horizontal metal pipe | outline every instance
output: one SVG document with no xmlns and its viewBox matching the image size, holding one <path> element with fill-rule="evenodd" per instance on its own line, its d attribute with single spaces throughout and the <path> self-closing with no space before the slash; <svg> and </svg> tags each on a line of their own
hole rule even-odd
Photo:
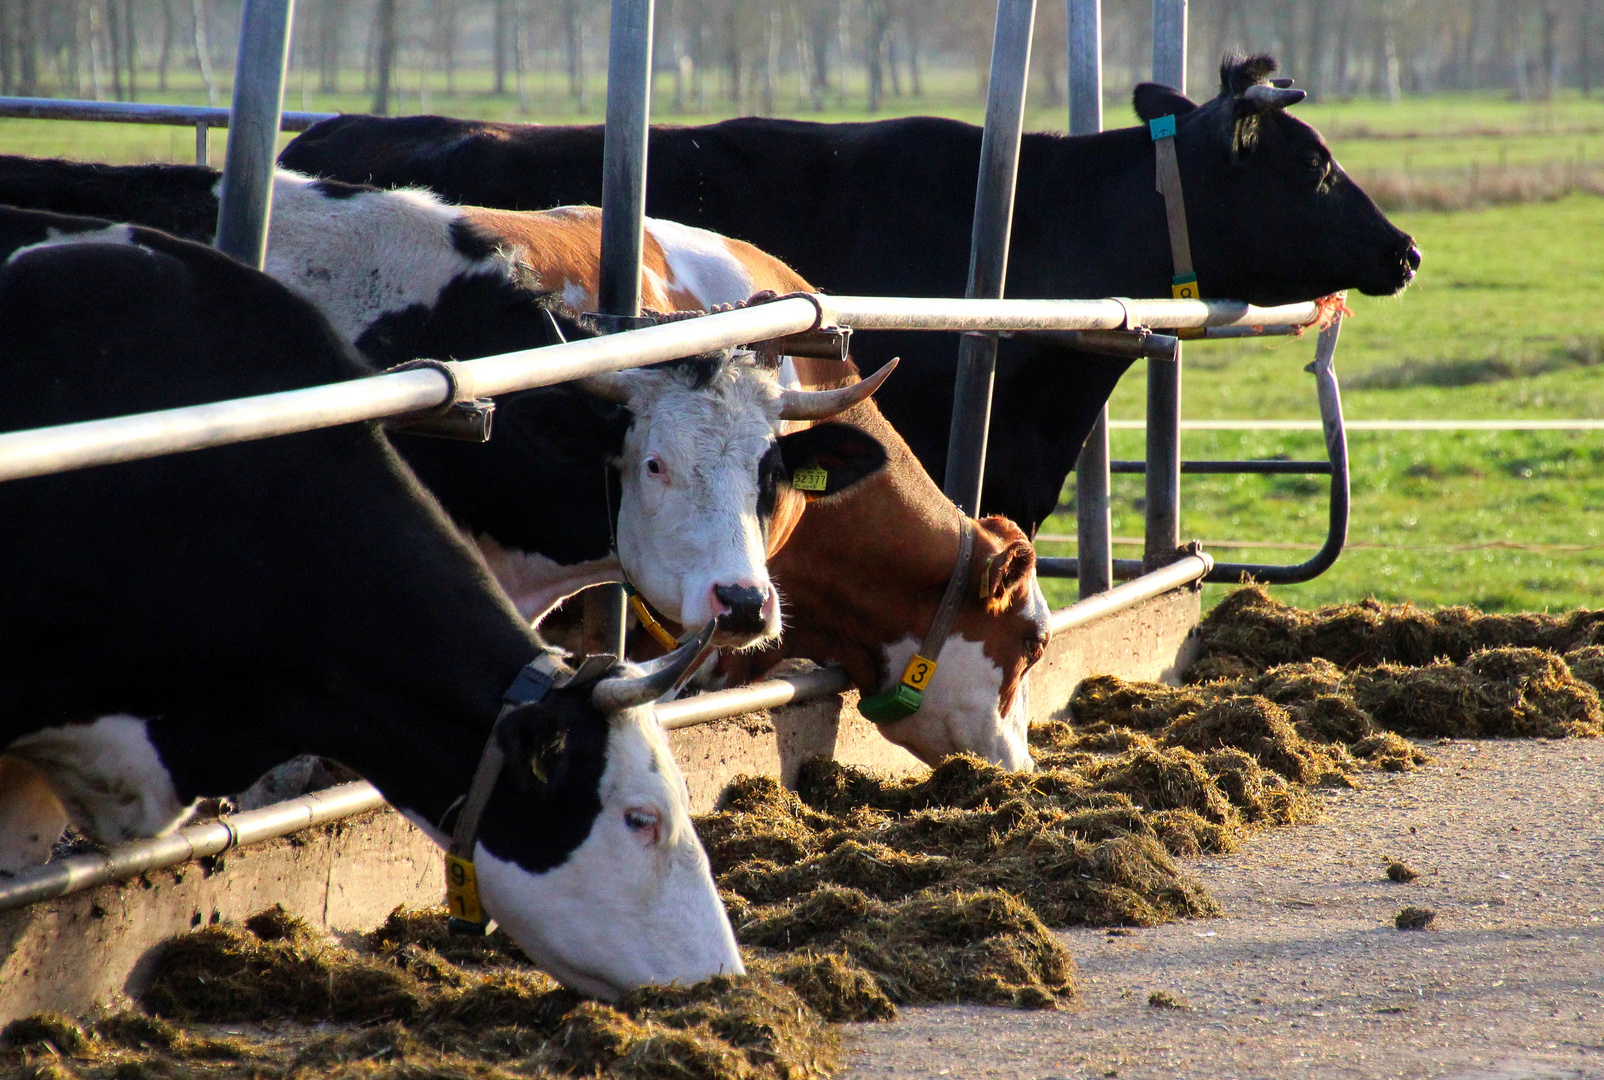
<svg viewBox="0 0 1604 1080">
<path fill-rule="evenodd" d="M 1038 556 L 1035 562 L 1036 572 L 1039 577 L 1052 578 L 1080 578 L 1079 556 L 1061 557 Z M 1114 558 L 1109 560 L 1112 580 L 1130 580 L 1141 576 L 1144 572 L 1143 560 Z M 1115 543 L 1141 545 L 1143 541 L 1138 539 L 1131 541 L 1115 541 Z"/>
<path fill-rule="evenodd" d="M 1129 309 L 1133 317 L 1153 325 L 1198 325 L 1206 321 L 1286 322 L 1318 314 L 1313 303 L 1260 310 L 1238 302 L 1162 300 L 1138 301 L 935 300 L 816 296 L 798 297 L 602 337 L 447 364 L 459 386 L 458 400 L 495 395 L 805 331 L 834 323 L 881 328 L 962 330 L 983 329 L 1077 328 L 1070 324 L 1101 321 L 1102 328 L 1118 328 Z M 0 481 L 149 457 L 429 409 L 447 403 L 447 381 L 436 372 L 415 369 L 327 386 L 0 435 Z"/>
<path fill-rule="evenodd" d="M 820 297 L 835 322 L 858 329 L 911 329 L 963 331 L 1132 329 L 1139 326 L 1154 329 L 1290 324 L 1307 325 L 1319 318 L 1319 306 L 1312 302 L 1258 308 L 1240 301 L 1159 299 L 1115 300 L 956 299 L 849 296 Z"/>
<path fill-rule="evenodd" d="M 1332 468 L 1330 461 L 1307 460 L 1188 460 L 1181 462 L 1181 472 L 1197 474 L 1331 474 Z M 1110 463 L 1110 472 L 1122 474 L 1146 474 L 1146 462 L 1139 460 L 1115 460 Z"/>
<path fill-rule="evenodd" d="M 1090 352 L 1095 354 L 1174 361 L 1177 357 L 1180 339 L 1174 336 L 1142 331 L 1116 330 L 1048 330 L 1031 332 L 1029 336 L 1037 340 Z"/>
<path fill-rule="evenodd" d="M 191 126 L 201 122 L 212 127 L 228 127 L 231 109 L 216 107 L 0 96 L 0 117 Z M 320 121 L 339 115 L 335 113 L 283 112 L 280 118 L 280 131 L 303 132 Z"/>
<path fill-rule="evenodd" d="M 1053 634 L 1065 632 L 1126 609 L 1151 598 L 1202 579 L 1213 566 L 1213 559 L 1205 553 L 1184 556 L 1154 571 L 1053 613 L 1050 617 L 1050 626 Z"/>
<path fill-rule="evenodd" d="M 1295 335 L 1306 329 L 1306 324 L 1276 324 L 1261 326 L 1257 325 L 1218 327 L 1209 327 L 1203 334 L 1204 339 L 1232 339 Z"/>
<path fill-rule="evenodd" d="M 839 668 L 826 667 L 815 670 L 764 681 L 747 686 L 709 693 L 656 706 L 657 719 L 665 730 L 675 730 L 764 709 L 814 700 L 851 689 L 850 679 Z"/>
<path fill-rule="evenodd" d="M 340 785 L 295 799 L 181 829 L 170 835 L 123 844 L 104 854 L 79 854 L 0 880 L 0 910 L 8 910 L 133 877 L 145 872 L 220 853 L 383 806 L 385 801 L 376 788 L 364 781 Z"/>
<path fill-rule="evenodd" d="M 329 385 L 135 415 L 0 434 L 0 481 L 132 460 L 414 412 L 445 404 L 451 392 L 445 375 L 430 369 L 414 369 Z M 807 299 L 792 299 L 636 331 L 445 365 L 457 381 L 459 401 L 561 382 L 591 374 L 669 359 L 811 328 L 817 312 Z"/>
</svg>

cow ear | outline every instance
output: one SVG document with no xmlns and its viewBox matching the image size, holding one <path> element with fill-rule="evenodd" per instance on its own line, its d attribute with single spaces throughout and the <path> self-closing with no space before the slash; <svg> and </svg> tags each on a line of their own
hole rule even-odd
<svg viewBox="0 0 1604 1080">
<path fill-rule="evenodd" d="M 785 476 L 796 490 L 813 497 L 833 496 L 881 469 L 887 461 L 886 450 L 872 435 L 851 425 L 835 422 L 828 422 L 779 437 L 778 442 Z"/>
<path fill-rule="evenodd" d="M 570 755 L 568 724 L 563 719 L 564 710 L 545 703 L 532 703 L 521 707 L 504 717 L 497 726 L 497 738 L 507 759 L 502 775 L 509 779 L 520 794 L 536 798 L 546 798 L 560 787 L 567 774 Z"/>
<path fill-rule="evenodd" d="M 990 544 L 985 544 L 977 553 L 983 561 L 977 572 L 979 596 L 994 612 L 1004 607 L 1017 589 L 1027 583 L 1035 566 L 1035 555 L 1033 547 L 1013 522 L 1003 517 L 988 517 L 978 524 L 992 542 L 1001 544 L 1000 550 L 989 550 Z"/>
<path fill-rule="evenodd" d="M 1196 109 L 1197 105 L 1183 94 L 1171 88 L 1160 84 L 1148 82 L 1139 84 L 1133 94 L 1133 106 L 1139 118 L 1146 123 L 1163 116 L 1172 115 L 1179 117 Z"/>
</svg>

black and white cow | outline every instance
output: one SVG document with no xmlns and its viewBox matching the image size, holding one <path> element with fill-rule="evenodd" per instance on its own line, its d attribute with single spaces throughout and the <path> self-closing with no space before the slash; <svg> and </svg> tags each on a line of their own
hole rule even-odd
<svg viewBox="0 0 1604 1080">
<path fill-rule="evenodd" d="M 1286 110 L 1302 93 L 1271 86 L 1272 58 L 1227 58 L 1218 96 L 1200 104 L 1155 83 L 1138 86 L 1133 101 L 1143 125 L 1076 137 L 1031 132 L 1022 142 L 1007 278 L 1008 296 L 1030 298 L 1169 297 L 1173 269 L 1164 202 L 1155 187 L 1155 150 L 1146 121 L 1173 114 L 1192 250 L 1202 295 L 1271 304 L 1314 299 L 1345 288 L 1390 295 L 1410 283 L 1421 253 L 1339 166 L 1317 132 Z M 974 125 L 929 116 L 834 124 L 748 117 L 703 126 L 654 128 L 650 134 L 647 212 L 749 242 L 777 256 L 821 289 L 846 294 L 961 297 L 965 288 L 982 131 Z M 599 126 L 517 124 L 427 116 L 390 118 L 349 114 L 321 122 L 290 142 L 280 164 L 305 173 L 388 186 L 423 185 L 451 200 L 525 211 L 600 200 L 603 132 Z M 1034 335 L 1017 335 L 1000 343 L 982 510 L 1013 519 L 1030 535 L 1054 509 L 1087 434 L 1130 360 L 1079 352 Z M 854 355 L 867 370 L 900 355 L 910 367 L 876 401 L 933 476 L 944 475 L 956 359 L 952 334 L 877 332 L 854 337 Z"/>
<path fill-rule="evenodd" d="M 618 667 L 513 710 L 496 727 L 504 693 L 543 647 L 374 424 L 355 425 L 0 484 L 0 558 L 8 570 L 0 610 L 0 859 L 12 868 L 45 851 L 65 820 L 107 843 L 161 834 L 183 823 L 198 795 L 242 789 L 272 765 L 303 752 L 330 756 L 370 779 L 392 804 L 437 836 L 493 736 L 509 754 L 480 827 L 475 856 L 484 905 L 534 959 L 573 988 L 613 998 L 637 986 L 743 970 L 738 951 L 690 820 L 685 784 L 648 704 L 689 657 L 647 671 Z M 0 236 L 13 252 L 0 268 L 0 431 L 25 429 L 318 385 L 369 373 L 316 311 L 280 284 L 207 248 L 130 226 L 84 232 L 70 219 L 0 210 Z"/>
<path fill-rule="evenodd" d="M 689 627 L 717 618 L 720 644 L 742 647 L 773 639 L 780 630 L 779 601 L 766 570 L 766 557 L 782 544 L 801 504 L 788 485 L 796 468 L 817 462 L 829 468 L 833 494 L 883 465 L 884 451 L 857 428 L 829 423 L 781 436 L 783 419 L 821 419 L 849 407 L 879 385 L 873 379 L 845 394 L 784 390 L 774 371 L 739 353 L 716 355 L 506 396 L 499 403 L 492 441 L 471 446 L 400 434 L 396 445 L 484 555 L 525 616 L 536 619 L 588 584 L 627 579 L 660 611 Z M 420 358 L 469 359 L 595 333 L 563 312 L 559 280 L 547 284 L 533 268 L 548 258 L 494 212 L 449 206 L 425 192 L 378 190 L 280 172 L 276 177 L 265 270 L 321 309 L 341 336 L 379 366 Z M 0 203 L 121 221 L 178 223 L 201 240 L 196 203 L 216 208 L 217 173 L 194 166 L 107 166 L 0 156 Z M 584 222 L 572 222 L 567 244 L 595 253 Z"/>
</svg>

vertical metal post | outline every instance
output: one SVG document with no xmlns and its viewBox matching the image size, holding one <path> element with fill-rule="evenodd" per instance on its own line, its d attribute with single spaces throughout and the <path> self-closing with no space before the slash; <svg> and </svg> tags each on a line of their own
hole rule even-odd
<svg viewBox="0 0 1604 1080">
<path fill-rule="evenodd" d="M 1154 81 L 1171 87 L 1184 94 L 1187 72 L 1188 0 L 1153 0 L 1153 19 L 1154 31 L 1152 51 Z"/>
<path fill-rule="evenodd" d="M 1180 541 L 1180 457 L 1181 355 L 1178 347 L 1174 360 L 1154 359 L 1148 361 L 1147 410 L 1146 524 L 1143 565 L 1150 571 L 1175 560 Z M 1153 80 L 1184 92 L 1186 72 L 1187 0 L 1153 0 Z"/>
<path fill-rule="evenodd" d="M 195 146 L 196 164 L 200 166 L 205 167 L 209 165 L 209 124 L 205 121 L 197 121 L 195 128 Z"/>
<path fill-rule="evenodd" d="M 967 298 L 1002 298 L 1004 287 L 1036 0 L 999 0 L 972 231 Z M 968 515 L 978 515 L 983 482 L 997 347 L 996 334 L 968 332 L 961 337 L 943 491 Z"/>
<path fill-rule="evenodd" d="M 264 259 L 291 22 L 294 0 L 245 0 L 220 198 L 215 247 L 236 259 L 260 270 Z"/>
<path fill-rule="evenodd" d="M 1111 537 L 1109 451 L 1106 403 L 1083 446 L 1076 465 L 1078 590 L 1081 600 L 1108 590 L 1113 584 Z M 1068 0 L 1069 134 L 1073 135 L 1091 134 L 1103 130 L 1101 0 Z"/>
<path fill-rule="evenodd" d="M 609 46 L 598 305 L 601 315 L 618 317 L 615 327 L 640 314 L 640 283 L 644 224 L 646 163 L 649 123 L 654 0 L 612 0 Z M 627 619 L 624 587 L 612 584 L 588 590 L 584 606 L 586 649 L 624 656 Z"/>
</svg>

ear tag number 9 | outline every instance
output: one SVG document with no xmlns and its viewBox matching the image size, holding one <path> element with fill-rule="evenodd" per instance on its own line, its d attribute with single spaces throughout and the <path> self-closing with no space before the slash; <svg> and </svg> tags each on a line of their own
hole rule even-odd
<svg viewBox="0 0 1604 1080">
<path fill-rule="evenodd" d="M 448 912 L 452 919 L 464 923 L 482 926 L 487 922 L 482 907 L 478 890 L 475 870 L 473 861 L 448 854 L 445 858 Z"/>
<path fill-rule="evenodd" d="M 828 471 L 815 465 L 798 468 L 792 475 L 792 485 L 796 490 L 806 492 L 825 492 L 828 482 Z"/>
</svg>

